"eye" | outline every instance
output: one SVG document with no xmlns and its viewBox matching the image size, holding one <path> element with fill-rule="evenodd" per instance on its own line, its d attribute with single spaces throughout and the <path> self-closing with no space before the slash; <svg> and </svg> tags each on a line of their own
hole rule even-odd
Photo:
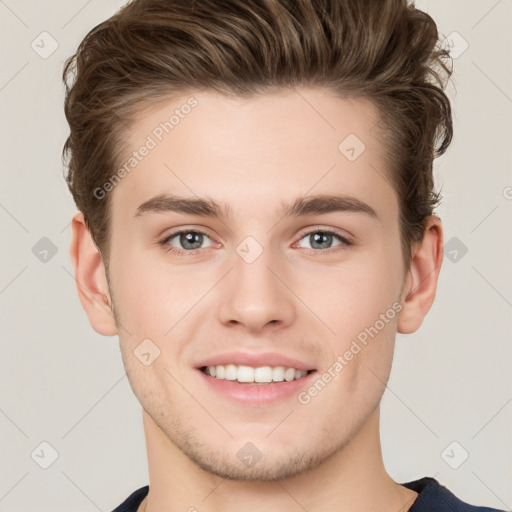
<svg viewBox="0 0 512 512">
<path fill-rule="evenodd" d="M 202 249 L 214 245 L 208 235 L 202 231 L 185 229 L 176 231 L 168 235 L 158 243 L 159 245 L 164 246 L 167 251 L 177 254 L 185 254 L 192 255 L 197 253 Z M 303 247 L 315 251 L 327 252 L 328 249 L 341 250 L 345 247 L 352 245 L 351 241 L 345 237 L 330 229 L 317 229 L 304 234 L 299 242 L 305 239 L 310 246 Z M 210 241 L 208 245 L 202 246 L 208 240 Z M 173 245 L 172 241 L 180 247 Z M 335 245 L 332 244 L 337 241 Z"/>
<path fill-rule="evenodd" d="M 300 239 L 305 240 L 309 243 L 309 247 L 305 247 L 308 249 L 317 250 L 333 249 L 332 248 L 340 246 L 349 246 L 353 243 L 345 237 L 329 229 L 317 229 L 317 230 L 308 232 L 307 234 Z M 333 241 L 337 241 L 340 242 L 333 246 Z"/>
<path fill-rule="evenodd" d="M 204 248 L 202 246 L 206 239 L 209 239 L 208 235 L 202 231 L 192 230 L 179 230 L 181 231 L 176 231 L 170 234 L 158 243 L 163 246 L 167 246 L 167 248 L 170 252 L 181 253 L 185 252 L 194 254 L 200 249 Z M 170 243 L 176 238 L 176 242 L 180 247 L 177 248 Z M 213 245 L 211 244 L 205 247 Z"/>
</svg>

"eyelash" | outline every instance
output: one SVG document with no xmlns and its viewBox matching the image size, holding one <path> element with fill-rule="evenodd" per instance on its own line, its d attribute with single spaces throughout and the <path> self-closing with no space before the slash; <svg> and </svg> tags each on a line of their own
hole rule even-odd
<svg viewBox="0 0 512 512">
<path fill-rule="evenodd" d="M 188 250 L 190 251 L 176 249 L 169 245 L 167 247 L 168 242 L 177 236 L 183 233 L 190 233 L 201 234 L 210 238 L 208 234 L 200 230 L 194 229 L 181 229 L 183 230 L 178 230 L 168 235 L 158 242 L 161 247 L 167 246 L 165 251 L 179 255 L 186 254 L 190 256 L 195 255 L 203 249 Z M 334 230 L 332 229 L 327 228 L 323 229 L 317 229 L 305 233 L 300 237 L 299 241 L 308 236 L 316 233 L 331 234 L 335 236 L 341 243 L 340 245 L 329 249 L 305 249 L 316 253 L 321 252 L 328 253 L 335 252 L 339 250 L 343 250 L 347 247 L 353 245 L 351 241 Z"/>
</svg>

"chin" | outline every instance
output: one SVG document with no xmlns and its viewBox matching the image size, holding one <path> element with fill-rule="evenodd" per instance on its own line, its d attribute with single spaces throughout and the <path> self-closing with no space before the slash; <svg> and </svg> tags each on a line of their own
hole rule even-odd
<svg viewBox="0 0 512 512">
<path fill-rule="evenodd" d="M 213 452 L 206 454 L 204 450 L 197 452 L 191 452 L 185 453 L 194 463 L 206 472 L 231 481 L 262 482 L 273 482 L 291 478 L 313 469 L 320 465 L 328 456 L 327 454 L 315 455 L 299 453 L 295 450 L 290 453 L 284 453 L 280 456 L 274 451 L 267 455 L 263 452 L 257 452 L 255 448 L 249 448 L 245 446 L 247 452 L 253 451 L 252 458 L 235 453 L 231 458 L 225 451 L 216 457 Z"/>
</svg>

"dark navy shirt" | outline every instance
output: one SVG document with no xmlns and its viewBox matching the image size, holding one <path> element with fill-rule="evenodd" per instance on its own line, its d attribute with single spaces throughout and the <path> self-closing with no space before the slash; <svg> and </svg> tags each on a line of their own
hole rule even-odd
<svg viewBox="0 0 512 512">
<path fill-rule="evenodd" d="M 460 500 L 446 488 L 440 484 L 434 479 L 429 477 L 425 477 L 418 480 L 401 484 L 405 487 L 418 493 L 418 496 L 408 512 L 505 512 L 505 511 L 487 507 L 470 505 Z M 133 493 L 120 505 L 113 512 L 136 512 L 139 506 L 148 493 L 150 486 L 144 486 Z"/>
</svg>

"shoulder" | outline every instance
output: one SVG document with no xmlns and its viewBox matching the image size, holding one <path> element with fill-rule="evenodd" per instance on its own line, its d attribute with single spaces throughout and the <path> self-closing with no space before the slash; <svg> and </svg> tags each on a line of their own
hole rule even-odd
<svg viewBox="0 0 512 512">
<path fill-rule="evenodd" d="M 504 510 L 469 504 L 459 499 L 455 495 L 433 478 L 429 477 L 425 477 L 418 480 L 401 484 L 405 487 L 414 491 L 418 492 L 418 496 L 411 508 L 410 507 L 409 512 L 500 512 L 505 512 Z"/>
<path fill-rule="evenodd" d="M 135 491 L 122 503 L 111 512 L 136 512 L 139 506 L 148 493 L 149 489 L 149 485 L 147 485 Z"/>
</svg>

